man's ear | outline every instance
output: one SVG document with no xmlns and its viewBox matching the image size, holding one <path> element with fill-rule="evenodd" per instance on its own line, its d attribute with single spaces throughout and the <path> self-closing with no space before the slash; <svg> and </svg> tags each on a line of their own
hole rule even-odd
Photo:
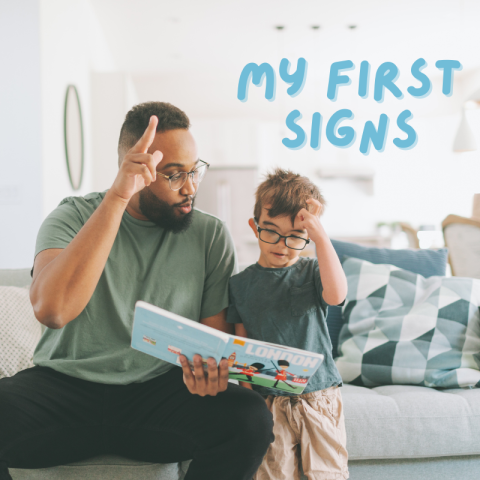
<svg viewBox="0 0 480 480">
<path fill-rule="evenodd" d="M 249 224 L 249 225 L 257 238 L 258 238 L 258 231 L 253 218 L 250 218 L 248 222 Z"/>
</svg>

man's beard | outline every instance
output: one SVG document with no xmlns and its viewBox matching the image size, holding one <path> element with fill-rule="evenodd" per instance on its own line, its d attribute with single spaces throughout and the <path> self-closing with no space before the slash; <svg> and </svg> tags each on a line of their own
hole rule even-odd
<svg viewBox="0 0 480 480">
<path fill-rule="evenodd" d="M 164 201 L 159 199 L 151 192 L 149 188 L 144 188 L 139 195 L 139 207 L 143 215 L 158 226 L 174 233 L 179 233 L 186 230 L 191 225 L 194 211 L 193 208 L 195 197 L 190 197 L 185 201 L 178 204 L 171 205 Z M 191 203 L 192 209 L 189 213 L 177 215 L 174 210 L 181 205 Z"/>
</svg>

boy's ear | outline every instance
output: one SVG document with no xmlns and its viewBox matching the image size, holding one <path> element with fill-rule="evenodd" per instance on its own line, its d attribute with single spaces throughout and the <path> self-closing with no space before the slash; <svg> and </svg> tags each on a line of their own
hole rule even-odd
<svg viewBox="0 0 480 480">
<path fill-rule="evenodd" d="M 258 232 L 253 218 L 250 218 L 248 222 L 249 224 L 249 225 L 257 238 L 258 238 Z"/>
</svg>

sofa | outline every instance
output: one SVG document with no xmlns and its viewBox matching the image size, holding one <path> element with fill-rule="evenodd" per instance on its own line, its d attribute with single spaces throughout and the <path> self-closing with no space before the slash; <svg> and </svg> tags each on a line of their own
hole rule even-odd
<svg viewBox="0 0 480 480">
<path fill-rule="evenodd" d="M 451 389 L 445 390 L 409 385 L 388 385 L 371 388 L 347 384 L 342 387 L 346 423 L 350 478 L 354 480 L 424 480 L 477 479 L 480 471 L 480 389 Z M 189 462 L 165 465 L 140 462 L 114 456 L 102 456 L 67 465 L 34 470 L 10 469 L 13 480 L 76 480 L 85 479 L 128 480 L 132 479 L 179 480 L 184 478 Z M 27 288 L 31 280 L 28 270 L 0 270 L 0 286 L 14 286 Z M 338 321 L 333 310 L 329 326 L 335 353 L 338 336 Z"/>
</svg>

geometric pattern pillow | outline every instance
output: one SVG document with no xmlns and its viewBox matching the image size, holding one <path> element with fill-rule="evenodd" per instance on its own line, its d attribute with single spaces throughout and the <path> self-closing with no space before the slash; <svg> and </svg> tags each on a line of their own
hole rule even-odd
<svg viewBox="0 0 480 480">
<path fill-rule="evenodd" d="M 344 255 L 361 259 L 377 264 L 390 264 L 427 277 L 434 276 L 444 276 L 446 271 L 448 252 L 446 248 L 434 250 L 430 249 L 411 250 L 413 249 L 400 249 L 396 250 L 388 248 L 367 247 L 362 245 L 332 239 L 331 242 L 341 262 Z M 343 320 L 341 307 L 333 306 L 328 308 L 328 312 L 326 320 L 333 348 L 332 351 L 334 359 L 338 355 L 337 350 L 339 333 L 343 323 Z"/>
<path fill-rule="evenodd" d="M 29 290 L 25 288 L 13 287 L 6 287 L 2 286 L 0 289 L 0 378 L 13 376 L 20 371 L 33 366 L 32 358 L 34 350 L 41 336 L 41 325 L 35 318 L 29 296 Z"/>
<path fill-rule="evenodd" d="M 376 264 L 350 257 L 345 257 L 342 265 L 348 281 L 348 292 L 343 314 L 346 322 L 342 328 L 339 340 L 339 356 L 335 362 L 344 382 L 369 387 L 394 384 L 405 384 L 447 388 L 470 387 L 480 387 L 480 280 L 471 278 L 434 276 L 427 278 L 392 265 Z"/>
</svg>

